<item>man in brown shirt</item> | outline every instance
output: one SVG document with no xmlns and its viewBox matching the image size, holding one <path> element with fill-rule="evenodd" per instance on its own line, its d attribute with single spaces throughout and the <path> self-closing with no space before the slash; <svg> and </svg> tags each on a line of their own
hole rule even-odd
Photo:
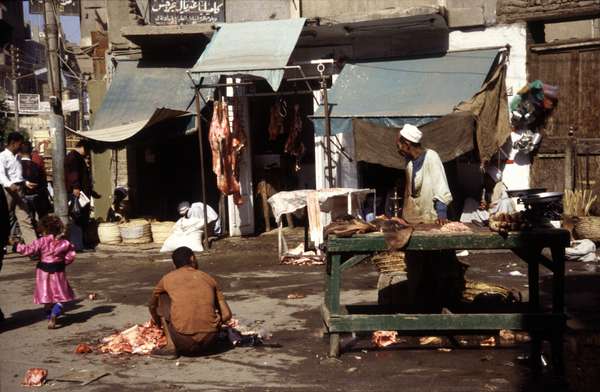
<svg viewBox="0 0 600 392">
<path fill-rule="evenodd" d="M 167 340 L 167 345 L 163 348 L 155 350 L 152 354 L 160 357 L 173 359 L 180 355 L 200 355 L 210 350 L 211 346 L 215 343 L 221 324 L 230 320 L 232 315 L 229 307 L 214 278 L 208 274 L 198 270 L 198 263 L 192 250 L 187 247 L 180 247 L 173 252 L 172 257 L 176 269 L 162 277 L 153 292 L 149 306 L 152 317 L 155 323 L 163 327 Z"/>
</svg>

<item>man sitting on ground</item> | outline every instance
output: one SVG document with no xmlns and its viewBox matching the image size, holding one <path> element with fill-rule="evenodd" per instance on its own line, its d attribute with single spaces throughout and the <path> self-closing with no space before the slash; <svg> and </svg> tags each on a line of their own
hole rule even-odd
<svg viewBox="0 0 600 392">
<path fill-rule="evenodd" d="M 180 247 L 173 252 L 172 257 L 176 270 L 164 275 L 153 291 L 149 308 L 154 322 L 162 327 L 167 338 L 167 345 L 152 352 L 153 356 L 171 359 L 175 359 L 179 355 L 185 355 L 189 356 L 205 354 L 209 352 L 216 341 L 221 324 L 230 320 L 232 315 L 229 307 L 214 278 L 208 274 L 198 270 L 198 263 L 192 250 L 187 247 Z"/>
</svg>

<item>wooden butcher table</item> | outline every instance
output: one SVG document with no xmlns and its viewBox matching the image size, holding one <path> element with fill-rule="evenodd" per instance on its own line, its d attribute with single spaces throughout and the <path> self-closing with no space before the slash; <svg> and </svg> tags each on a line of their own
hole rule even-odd
<svg viewBox="0 0 600 392">
<path fill-rule="evenodd" d="M 560 229 L 535 229 L 523 232 L 512 232 L 504 237 L 488 229 L 472 226 L 473 232 L 457 233 L 430 232 L 417 226 L 404 250 L 408 251 L 510 249 L 528 264 L 529 301 L 527 313 L 461 314 L 391 314 L 383 312 L 383 308 L 377 305 L 346 306 L 340 305 L 340 292 L 343 272 L 365 260 L 374 253 L 389 250 L 381 233 L 362 234 L 347 238 L 337 238 L 331 235 L 326 242 L 327 259 L 325 300 L 322 309 L 323 320 L 330 338 L 330 356 L 340 356 L 340 333 L 383 330 L 390 330 L 402 333 L 436 334 L 441 335 L 495 332 L 504 329 L 528 331 L 531 335 L 532 365 L 538 368 L 543 338 L 551 342 L 554 369 L 563 372 L 562 353 L 563 332 L 565 327 L 564 298 L 565 248 L 569 246 L 570 238 L 568 231 Z M 539 265 L 544 266 L 553 272 L 552 285 L 552 312 L 544 312 L 540 305 Z M 550 248 L 552 257 L 548 258 L 541 254 L 544 248 Z"/>
</svg>

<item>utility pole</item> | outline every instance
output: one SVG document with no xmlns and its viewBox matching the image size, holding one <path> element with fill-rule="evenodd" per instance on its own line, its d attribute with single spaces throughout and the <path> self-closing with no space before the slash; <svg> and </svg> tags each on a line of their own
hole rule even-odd
<svg viewBox="0 0 600 392">
<path fill-rule="evenodd" d="M 54 197 L 54 212 L 65 224 L 68 223 L 68 202 L 66 188 L 64 168 L 64 162 L 66 154 L 66 141 L 64 123 L 61 100 L 62 96 L 61 91 L 61 86 L 58 32 L 57 18 L 59 17 L 55 12 L 55 0 L 44 0 L 44 18 L 48 63 L 48 78 L 50 86 L 51 95 L 50 99 L 51 111 L 49 118 L 49 124 L 50 134 L 52 141 L 52 170 Z"/>
<path fill-rule="evenodd" d="M 14 102 L 15 108 L 15 130 L 18 131 L 19 129 L 19 111 L 18 88 L 18 78 L 20 75 L 18 71 L 19 61 L 19 49 L 15 45 L 11 45 L 10 49 L 11 63 L 11 76 L 13 95 Z"/>
<path fill-rule="evenodd" d="M 82 74 L 80 75 L 79 84 L 79 104 L 78 109 L 79 107 L 78 126 L 78 131 L 81 132 L 83 131 L 84 123 L 84 100 L 83 102 L 84 88 L 86 82 L 85 75 L 86 74 Z"/>
</svg>

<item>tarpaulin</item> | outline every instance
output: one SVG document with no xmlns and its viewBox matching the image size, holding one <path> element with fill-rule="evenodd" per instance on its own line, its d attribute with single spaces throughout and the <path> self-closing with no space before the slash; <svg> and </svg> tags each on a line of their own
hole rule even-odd
<svg viewBox="0 0 600 392">
<path fill-rule="evenodd" d="M 422 144 L 425 148 L 434 149 L 438 154 L 444 163 L 473 150 L 476 124 L 475 118 L 470 112 L 454 112 L 419 128 L 423 133 Z M 397 151 L 396 142 L 400 128 L 380 126 L 360 119 L 353 119 L 355 155 L 355 160 L 377 164 L 387 167 L 399 169 L 404 169 L 406 161 Z"/>
<path fill-rule="evenodd" d="M 507 64 L 500 63 L 496 68 L 492 76 L 472 98 L 467 101 L 460 103 L 455 110 L 465 112 L 469 112 L 475 115 L 477 120 L 476 135 L 477 144 L 480 160 L 486 162 L 503 146 L 511 134 L 511 126 L 509 122 L 508 106 L 505 81 Z"/>
<path fill-rule="evenodd" d="M 124 61 L 119 63 L 113 77 L 111 84 L 95 117 L 91 131 L 77 132 L 80 136 L 97 141 L 109 143 L 116 143 L 128 140 L 144 129 L 163 121 L 189 115 L 190 106 L 194 98 L 194 93 L 185 67 L 171 67 L 159 66 L 140 61 Z M 194 121 L 189 121 L 185 127 L 193 127 Z"/>
<path fill-rule="evenodd" d="M 295 47 L 305 22 L 305 18 L 294 18 L 296 19 L 221 24 L 208 45 L 190 72 L 197 78 L 209 75 L 252 75 L 266 79 L 273 89 L 277 91 L 283 78 L 285 68 Z"/>
<path fill-rule="evenodd" d="M 342 118 L 437 117 L 443 116 L 451 112 L 458 103 L 468 99 L 480 90 L 498 53 L 498 49 L 486 49 L 445 53 L 447 54 L 436 57 L 346 64 L 329 92 L 330 113 L 331 119 Z M 321 106 L 314 116 L 316 134 L 323 136 L 323 109 Z M 333 127 L 332 133 L 340 132 Z"/>
</svg>

